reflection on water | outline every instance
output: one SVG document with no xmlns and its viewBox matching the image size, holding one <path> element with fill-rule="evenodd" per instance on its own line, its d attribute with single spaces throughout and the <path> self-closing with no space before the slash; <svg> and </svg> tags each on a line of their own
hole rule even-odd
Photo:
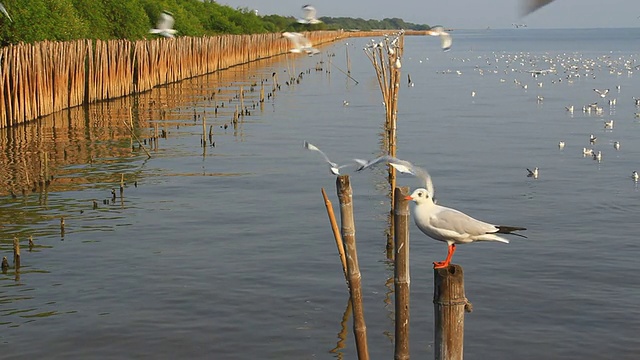
<svg viewBox="0 0 640 360">
<path fill-rule="evenodd" d="M 319 188 L 335 199 L 335 178 L 327 174 L 326 163 L 301 148 L 304 139 L 318 146 L 338 163 L 380 155 L 384 114 L 377 80 L 366 57 L 358 51 L 369 39 L 352 39 L 326 47 L 335 66 L 345 69 L 344 48 L 349 45 L 354 82 L 327 67 L 327 58 L 283 57 L 159 88 L 134 98 L 119 99 L 57 114 L 38 123 L 0 131 L 0 251 L 10 259 L 13 236 L 22 244 L 22 269 L 0 275 L 0 340 L 7 357 L 174 357 L 183 358 L 268 359 L 356 358 L 344 278 Z M 640 155 L 639 128 L 632 97 L 640 93 L 635 73 L 610 73 L 611 68 L 637 64 L 633 31 L 578 32 L 568 31 L 491 31 L 457 33 L 452 51 L 443 54 L 429 38 L 406 37 L 402 68 L 416 85 L 409 88 L 403 80 L 398 102 L 398 156 L 430 170 L 441 203 L 487 220 L 526 225 L 529 239 L 515 239 L 509 244 L 472 244 L 458 250 L 456 260 L 465 267 L 465 291 L 476 310 L 465 319 L 465 350 L 468 357 L 481 359 L 600 358 L 634 359 L 638 352 L 640 284 L 634 276 L 639 249 L 637 238 L 638 189 L 630 177 Z M 351 175 L 369 349 L 372 358 L 392 358 L 392 273 L 385 253 L 388 208 L 386 168 Z M 433 356 L 432 261 L 441 259 L 447 247 L 426 237 L 411 223 L 411 351 L 414 357 Z M 593 76 L 557 82 L 559 76 L 534 79 L 525 70 L 547 63 L 593 62 Z M 564 107 L 599 101 L 592 88 L 621 88 L 614 113 L 568 113 Z M 600 163 L 581 155 L 593 132 L 604 157 Z M 251 114 L 233 121 L 241 85 Z M 131 107 L 135 132 L 152 157 L 148 158 L 127 128 Z M 539 179 L 526 178 L 526 168 L 540 167 Z M 399 185 L 416 186 L 414 178 L 398 176 Z M 615 119 L 615 129 L 604 130 L 603 120 Z M 262 80 L 265 84 L 265 102 L 259 102 Z M 276 77 L 281 89 L 269 96 Z M 29 236 L 35 241 L 32 252 L 26 249 Z M 60 228 L 61 216 L 65 221 L 64 238 Z M 124 173 L 123 195 L 118 191 Z"/>
</svg>

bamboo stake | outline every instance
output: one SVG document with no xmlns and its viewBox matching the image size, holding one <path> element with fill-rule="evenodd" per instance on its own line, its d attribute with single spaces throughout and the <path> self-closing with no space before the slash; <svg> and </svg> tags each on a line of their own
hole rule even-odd
<svg viewBox="0 0 640 360">
<path fill-rule="evenodd" d="M 17 271 L 21 266 L 21 262 L 20 257 L 21 259 L 20 250 L 20 245 L 18 237 L 14 237 L 13 242 L 13 254 L 14 258 L 13 259 L 14 263 L 14 267 Z"/>
<path fill-rule="evenodd" d="M 409 233 L 409 201 L 404 198 L 410 193 L 408 187 L 394 188 L 395 195 L 394 210 L 395 251 L 394 282 L 395 304 L 395 350 L 394 359 L 399 360 L 406 360 L 410 358 L 409 345 L 409 332 L 410 312 L 409 308 L 410 298 Z"/>
<path fill-rule="evenodd" d="M 464 314 L 465 310 L 471 312 L 471 305 L 465 296 L 464 285 L 464 277 L 463 270 L 461 266 L 453 264 L 446 268 L 434 269 L 434 308 L 435 342 L 434 347 L 436 360 L 463 360 L 464 328 Z"/>
<path fill-rule="evenodd" d="M 323 187 L 321 190 L 324 200 L 330 222 L 334 236 L 341 262 L 344 276 L 347 283 L 349 279 L 348 277 L 346 259 L 344 248 L 344 244 L 337 223 L 331 201 L 328 198 Z"/>
<path fill-rule="evenodd" d="M 342 175 L 337 177 L 336 183 L 338 196 L 340 202 L 341 224 L 341 231 L 345 244 L 345 250 L 347 262 L 347 268 L 349 276 L 349 286 L 353 308 L 354 320 L 353 322 L 357 353 L 359 360 L 368 360 L 369 358 L 366 328 L 362 298 L 361 279 L 360 269 L 358 263 L 353 212 L 352 191 L 348 175 Z"/>
</svg>

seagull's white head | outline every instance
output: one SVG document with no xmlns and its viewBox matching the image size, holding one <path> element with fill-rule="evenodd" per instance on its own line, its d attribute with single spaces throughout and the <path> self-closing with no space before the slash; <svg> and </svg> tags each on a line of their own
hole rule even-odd
<svg viewBox="0 0 640 360">
<path fill-rule="evenodd" d="M 418 205 L 425 203 L 426 204 L 433 204 L 434 202 L 431 194 L 426 189 L 422 188 L 417 188 L 419 189 L 414 190 L 412 194 L 408 196 L 405 197 L 406 200 L 412 200 Z"/>
</svg>

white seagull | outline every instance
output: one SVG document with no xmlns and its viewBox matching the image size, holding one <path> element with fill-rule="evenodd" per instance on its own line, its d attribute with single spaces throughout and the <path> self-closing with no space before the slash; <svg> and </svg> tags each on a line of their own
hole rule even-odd
<svg viewBox="0 0 640 360">
<path fill-rule="evenodd" d="M 639 178 L 639 175 L 637 171 L 633 171 L 632 174 L 632 179 L 636 182 L 638 182 Z"/>
<path fill-rule="evenodd" d="M 2 3 L 0 3 L 0 12 L 1 12 L 8 18 L 10 22 L 14 22 L 13 21 L 6 9 Z"/>
<path fill-rule="evenodd" d="M 303 146 L 306 149 L 316 151 L 320 153 L 324 158 L 326 162 L 330 165 L 330 172 L 334 175 L 340 175 L 340 169 L 347 166 L 351 165 L 352 164 L 347 164 L 339 166 L 339 165 L 329 159 L 328 156 L 317 147 L 311 144 L 306 141 L 304 141 Z"/>
<path fill-rule="evenodd" d="M 384 155 L 372 160 L 355 159 L 353 160 L 361 166 L 356 171 L 358 172 L 381 163 L 387 163 L 392 166 L 401 173 L 413 175 L 421 180 L 420 186 L 425 187 L 433 196 L 435 195 L 432 181 L 428 172 L 424 169 L 414 165 L 408 161 L 402 160 L 388 155 Z"/>
<path fill-rule="evenodd" d="M 614 127 L 614 120 L 608 120 L 610 121 L 605 121 L 604 124 L 604 128 L 607 129 L 613 129 Z"/>
<path fill-rule="evenodd" d="M 511 234 L 523 237 L 525 236 L 519 234 L 515 234 L 514 231 L 523 230 L 527 228 L 519 227 L 494 225 L 473 218 L 457 210 L 438 205 L 434 203 L 432 195 L 427 189 L 419 188 L 414 191 L 410 196 L 405 197 L 406 200 L 411 200 L 416 203 L 414 214 L 415 223 L 422 232 L 428 236 L 436 240 L 448 243 L 448 251 L 447 258 L 443 261 L 433 263 L 435 269 L 440 268 L 446 268 L 450 265 L 451 259 L 456 249 L 456 244 L 463 244 L 478 241 L 494 241 L 506 243 L 510 241 L 496 234 Z"/>
<path fill-rule="evenodd" d="M 171 13 L 167 11 L 163 11 L 160 15 L 159 19 L 156 25 L 156 28 L 150 29 L 149 33 L 159 35 L 168 38 L 174 38 L 177 30 L 173 29 L 174 23 L 174 19 Z"/>
<path fill-rule="evenodd" d="M 297 20 L 298 23 L 307 24 L 317 24 L 323 22 L 316 18 L 316 8 L 311 5 L 305 5 L 302 7 L 303 17 Z"/>
<path fill-rule="evenodd" d="M 431 29 L 427 31 L 427 34 L 433 36 L 439 36 L 441 41 L 441 46 L 442 50 L 446 52 L 450 50 L 452 45 L 452 39 L 451 35 L 447 32 L 446 32 L 442 26 L 436 26 L 431 28 Z"/>
<path fill-rule="evenodd" d="M 532 170 L 527 168 L 528 173 L 527 177 L 534 177 L 532 178 L 537 179 L 539 175 L 539 169 L 540 168 L 536 167 Z"/>
<path fill-rule="evenodd" d="M 609 89 L 600 90 L 595 88 L 593 89 L 597 94 L 598 92 L 599 96 L 603 98 L 606 97 L 609 91 Z"/>
<path fill-rule="evenodd" d="M 560 141 L 558 144 L 559 149 L 562 149 L 560 150 L 564 149 L 565 145 L 566 145 L 565 142 L 566 141 Z"/>
<path fill-rule="evenodd" d="M 613 146 L 615 150 L 619 150 L 620 149 L 620 145 L 619 141 L 614 141 L 613 144 Z"/>
<path fill-rule="evenodd" d="M 285 32 L 281 35 L 288 39 L 293 47 L 289 51 L 292 53 L 302 53 L 302 52 L 306 53 L 310 56 L 316 55 L 321 52 L 317 49 L 312 47 L 311 41 L 306 38 L 303 34 L 295 32 Z"/>
</svg>

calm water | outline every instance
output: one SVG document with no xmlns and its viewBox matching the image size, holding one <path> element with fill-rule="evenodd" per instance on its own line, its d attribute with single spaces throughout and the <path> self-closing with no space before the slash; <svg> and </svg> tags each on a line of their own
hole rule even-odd
<svg viewBox="0 0 640 360">
<path fill-rule="evenodd" d="M 367 39 L 351 39 L 322 48 L 327 69 L 327 52 L 334 52 L 332 73 L 311 70 L 298 85 L 285 86 L 286 75 L 312 69 L 321 58 L 289 57 L 232 69 L 224 76 L 212 75 L 154 90 L 134 101 L 153 105 L 137 115 L 140 137 L 148 137 L 154 122 L 169 132 L 149 159 L 139 150 L 132 151 L 127 129 L 96 126 L 94 132 L 70 128 L 63 143 L 54 127 L 27 126 L 25 132 L 41 132 L 50 151 L 66 159 L 76 145 L 89 155 L 50 170 L 56 177 L 49 192 L 12 196 L 0 198 L 1 252 L 10 259 L 13 236 L 21 237 L 23 267 L 18 275 L 11 269 L 0 277 L 0 340 L 5 358 L 133 358 L 307 359 L 356 358 L 351 321 L 346 322 L 346 341 L 340 342 L 348 295 L 320 191 L 323 186 L 336 206 L 335 181 L 318 154 L 302 150 L 303 139 L 320 147 L 336 162 L 379 155 L 384 112 L 373 68 L 361 50 Z M 486 243 L 461 246 L 453 260 L 465 267 L 467 296 L 475 308 L 466 318 L 465 349 L 466 359 L 636 359 L 640 351 L 640 281 L 636 276 L 640 246 L 636 235 L 640 193 L 629 175 L 640 168 L 640 125 L 633 97 L 640 97 L 639 29 L 591 30 L 513 30 L 454 32 L 454 49 L 442 54 L 437 38 L 406 37 L 399 103 L 398 156 L 430 170 L 439 202 L 492 222 L 528 227 L 528 239 L 514 238 L 510 245 Z M 384 169 L 352 175 L 358 245 L 371 358 L 380 359 L 393 357 L 393 272 L 384 255 L 387 205 Z M 411 223 L 411 347 L 413 358 L 431 358 L 433 350 L 432 262 L 446 256 L 446 245 L 427 238 Z M 229 121 L 238 88 L 270 77 L 275 70 L 283 88 L 235 128 L 220 128 Z M 91 107 L 88 122 L 126 115 L 129 99 Z M 200 114 L 214 127 L 215 147 L 200 147 Z M 104 205 L 122 172 L 127 182 L 124 199 Z M 355 85 L 334 67 L 346 70 L 345 48 L 349 48 Z M 603 151 L 601 163 L 582 155 L 583 146 Z M 583 113 L 582 107 L 595 101 L 604 109 L 601 115 Z M 559 72 L 533 78 L 526 70 L 552 68 Z M 526 168 L 540 167 L 539 179 L 526 178 Z M 399 185 L 416 186 L 414 178 L 400 177 Z M 258 90 L 245 96 L 246 104 L 256 103 Z M 67 229 L 61 239 L 59 217 L 64 215 Z M 31 234 L 37 246 L 29 252 L 25 243 Z M 612 89 L 602 100 L 592 89 Z M 3 150 L 9 155 L 16 150 L 5 140 Z M 2 139 L 15 139 L 11 131 L 2 129 Z M 603 122 L 614 119 L 614 130 L 605 130 Z M 19 166 L 19 160 L 8 160 L 7 169 Z M 589 144 L 590 133 L 599 137 L 594 145 Z M 407 72 L 416 86 L 407 88 Z M 566 142 L 564 150 L 557 149 L 560 139 Z M 223 101 L 217 118 L 211 115 Z M 214 103 L 209 97 L 220 89 Z M 574 104 L 573 115 L 564 109 Z"/>
</svg>

